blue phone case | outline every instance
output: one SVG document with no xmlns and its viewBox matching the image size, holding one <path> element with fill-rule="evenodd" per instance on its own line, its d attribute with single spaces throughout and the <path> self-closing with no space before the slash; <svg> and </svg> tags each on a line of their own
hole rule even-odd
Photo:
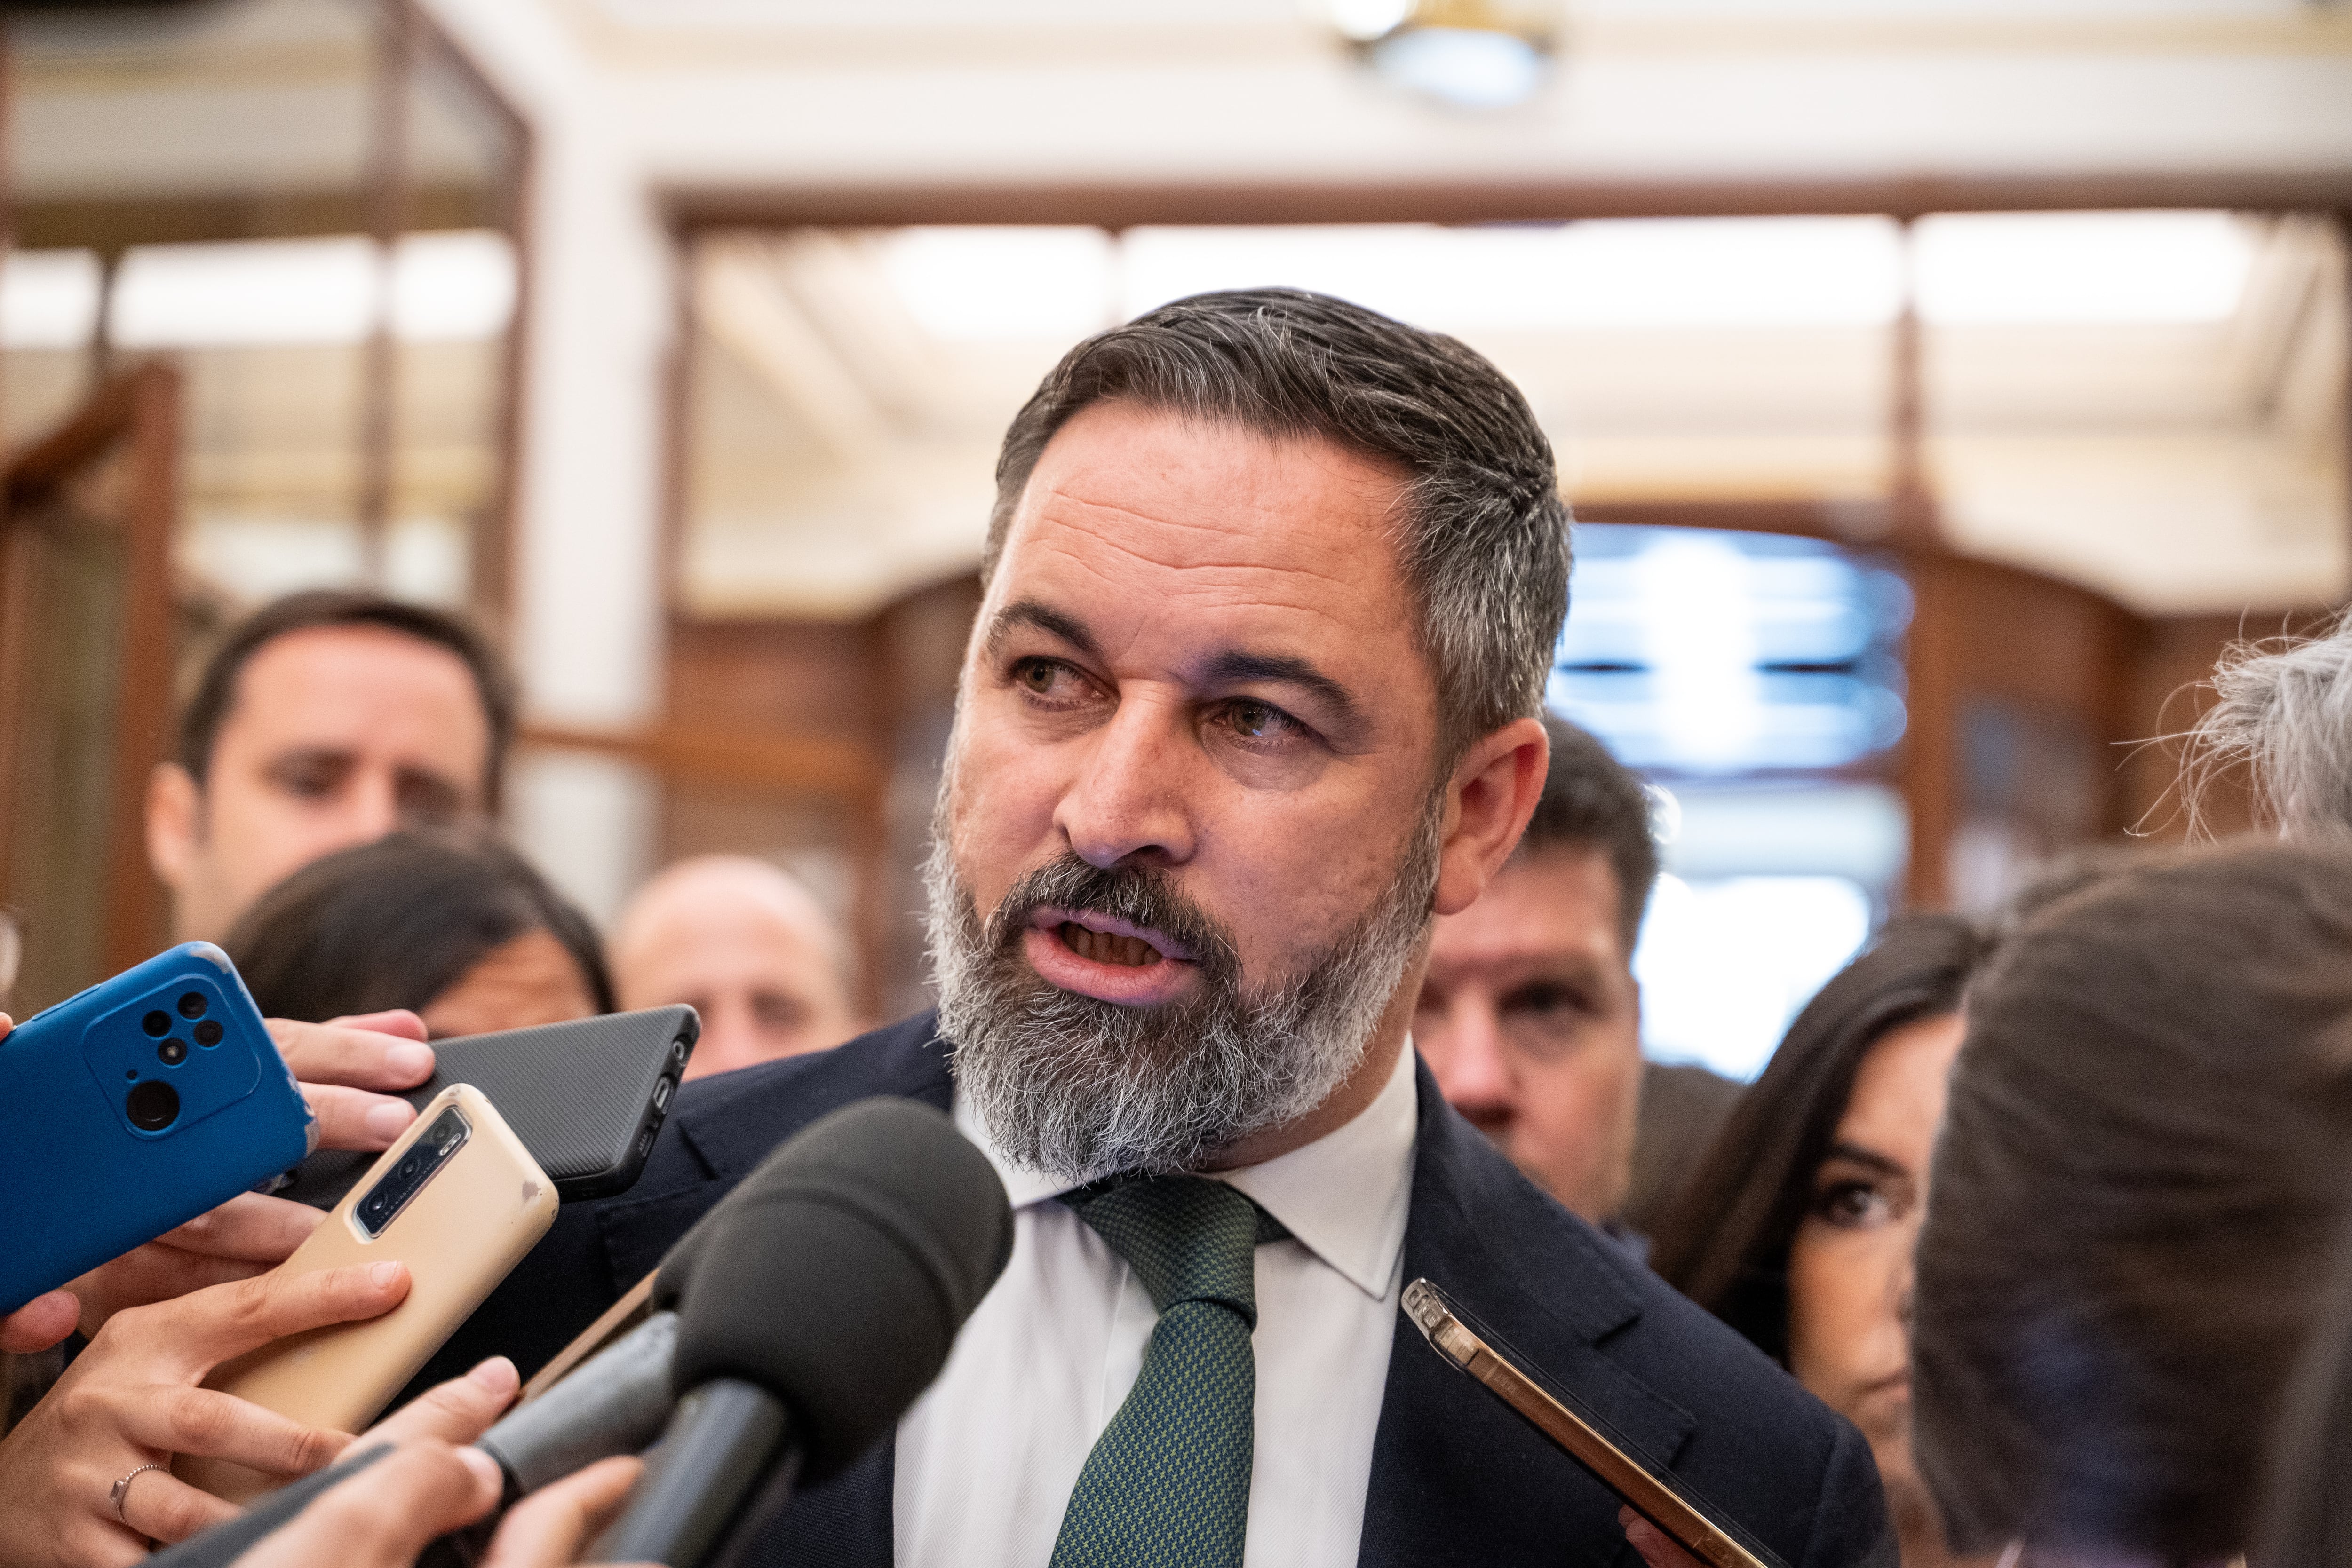
<svg viewBox="0 0 2352 1568">
<path fill-rule="evenodd" d="M 228 956 L 211 943 L 179 946 L 29 1019 L 0 1041 L 0 1314 L 169 1230 L 301 1161 L 312 1142 L 310 1113 Z"/>
</svg>

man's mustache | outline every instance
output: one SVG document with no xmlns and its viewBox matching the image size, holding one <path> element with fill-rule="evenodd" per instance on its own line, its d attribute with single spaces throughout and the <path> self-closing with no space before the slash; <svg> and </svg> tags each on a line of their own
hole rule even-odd
<svg viewBox="0 0 2352 1568">
<path fill-rule="evenodd" d="M 1168 873 L 1156 868 L 1102 868 L 1067 852 L 1022 876 L 1001 900 L 988 925 L 988 946 L 1002 951 L 1015 943 L 1039 908 L 1097 913 L 1161 933 L 1181 947 L 1212 980 L 1238 972 L 1238 946 L 1226 928 L 1183 894 Z"/>
</svg>

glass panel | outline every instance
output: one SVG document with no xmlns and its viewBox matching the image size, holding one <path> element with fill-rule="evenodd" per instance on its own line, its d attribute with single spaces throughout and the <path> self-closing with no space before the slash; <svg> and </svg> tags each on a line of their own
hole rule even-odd
<svg viewBox="0 0 2352 1568">
<path fill-rule="evenodd" d="M 1904 715 L 1900 640 L 1909 614 L 1909 596 L 1899 576 L 1884 565 L 1826 542 L 1773 535 L 1589 523 L 1579 527 L 1571 606 L 1549 688 L 1552 706 L 1601 737 L 1627 766 L 1656 773 L 1707 775 L 1843 768 L 1881 759 L 1903 734 Z"/>
</svg>

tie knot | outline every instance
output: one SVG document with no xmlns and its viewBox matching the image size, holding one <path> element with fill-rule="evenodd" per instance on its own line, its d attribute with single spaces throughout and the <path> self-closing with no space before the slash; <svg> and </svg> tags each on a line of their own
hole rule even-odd
<svg viewBox="0 0 2352 1568">
<path fill-rule="evenodd" d="M 1213 1301 L 1230 1308 L 1254 1328 L 1255 1320 L 1254 1260 L 1255 1245 L 1287 1235 L 1283 1227 L 1242 1193 L 1227 1184 L 1196 1176 L 1172 1176 L 1112 1180 L 1070 1193 L 1063 1199 L 1132 1268 L 1160 1312 L 1184 1301 Z"/>
</svg>

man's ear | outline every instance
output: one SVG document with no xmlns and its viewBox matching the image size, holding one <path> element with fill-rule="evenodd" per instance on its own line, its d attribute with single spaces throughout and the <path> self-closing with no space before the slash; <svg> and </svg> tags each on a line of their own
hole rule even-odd
<svg viewBox="0 0 2352 1568">
<path fill-rule="evenodd" d="M 1549 766 L 1549 740 L 1540 720 L 1529 716 L 1513 722 L 1473 743 L 1457 765 L 1449 782 L 1433 909 L 1439 915 L 1457 913 L 1473 903 L 1515 848 L 1539 800 Z"/>
<path fill-rule="evenodd" d="M 203 834 L 203 802 L 201 787 L 180 763 L 166 761 L 156 766 L 152 774 L 146 800 L 145 827 L 150 862 L 159 880 L 176 893 L 186 885 Z"/>
</svg>

